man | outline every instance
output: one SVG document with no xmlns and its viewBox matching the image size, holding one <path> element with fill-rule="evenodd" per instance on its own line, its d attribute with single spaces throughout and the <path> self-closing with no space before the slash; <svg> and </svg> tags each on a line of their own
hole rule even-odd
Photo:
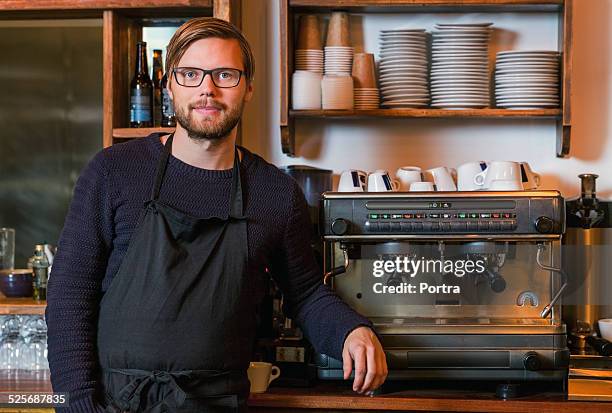
<svg viewBox="0 0 612 413">
<path fill-rule="evenodd" d="M 178 127 L 173 135 L 158 134 L 105 149 L 94 157 L 80 176 L 60 240 L 49 285 L 47 312 L 51 376 L 54 392 L 70 392 L 70 412 L 130 411 L 171 412 L 245 411 L 249 385 L 246 373 L 254 342 L 256 309 L 264 293 L 266 267 L 281 287 L 288 303 L 286 312 L 299 323 L 317 350 L 343 359 L 345 379 L 355 370 L 354 391 L 366 394 L 381 385 L 387 375 L 386 359 L 369 321 L 353 311 L 323 284 L 309 244 L 309 218 L 306 203 L 297 183 L 255 154 L 235 145 L 236 129 L 244 105 L 253 95 L 254 60 L 249 45 L 239 31 L 229 23 L 213 18 L 198 18 L 185 23 L 172 38 L 167 48 L 166 65 L 169 92 L 174 102 Z"/>
</svg>

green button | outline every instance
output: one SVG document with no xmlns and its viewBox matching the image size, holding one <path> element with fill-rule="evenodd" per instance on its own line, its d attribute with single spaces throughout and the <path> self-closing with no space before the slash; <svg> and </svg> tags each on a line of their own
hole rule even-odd
<svg viewBox="0 0 612 413">
<path fill-rule="evenodd" d="M 383 219 L 389 219 L 390 217 L 390 215 L 388 214 L 382 214 L 381 217 Z"/>
<path fill-rule="evenodd" d="M 458 216 L 459 218 L 463 219 L 467 218 L 467 214 L 465 213 L 459 213 Z"/>
<path fill-rule="evenodd" d="M 369 217 L 371 219 L 377 219 L 379 218 L 379 214 L 370 214 Z"/>
</svg>

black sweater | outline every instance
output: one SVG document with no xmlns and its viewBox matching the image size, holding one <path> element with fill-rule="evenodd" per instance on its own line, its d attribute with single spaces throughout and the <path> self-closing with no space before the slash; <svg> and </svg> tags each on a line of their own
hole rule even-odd
<svg viewBox="0 0 612 413">
<path fill-rule="evenodd" d="M 54 391 L 70 393 L 70 408 L 57 411 L 84 412 L 102 411 L 95 401 L 99 385 L 96 347 L 97 315 L 100 298 L 109 286 L 121 263 L 144 203 L 150 199 L 156 166 L 163 149 L 159 133 L 148 137 L 112 146 L 97 153 L 83 171 L 76 185 L 73 198 L 60 239 L 48 287 L 48 302 L 46 313 L 51 379 Z M 359 325 L 370 325 L 369 321 L 352 310 L 322 283 L 322 276 L 310 247 L 311 226 L 306 202 L 299 186 L 294 180 L 258 156 L 241 147 L 243 155 L 241 166 L 245 213 L 248 219 L 249 272 L 263 272 L 267 267 L 283 291 L 287 305 L 285 312 L 300 324 L 307 337 L 317 350 L 340 359 L 344 341 L 348 333 Z M 159 199 L 190 215 L 199 217 L 228 216 L 232 170 L 206 170 L 192 166 L 170 156 Z"/>
</svg>

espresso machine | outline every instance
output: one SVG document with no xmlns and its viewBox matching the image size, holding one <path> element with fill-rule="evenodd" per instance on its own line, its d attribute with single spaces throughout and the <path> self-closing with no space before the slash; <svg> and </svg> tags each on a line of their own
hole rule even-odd
<svg viewBox="0 0 612 413">
<path fill-rule="evenodd" d="M 324 193 L 321 203 L 320 232 L 331 257 L 325 264 L 324 282 L 330 285 L 349 305 L 372 321 L 386 353 L 389 370 L 388 380 L 477 380 L 503 382 L 556 382 L 565 386 L 569 361 L 565 326 L 561 317 L 561 297 L 567 286 L 567 276 L 561 267 L 561 238 L 565 228 L 565 202 L 558 191 L 510 191 L 506 192 L 440 192 Z M 316 359 L 319 379 L 342 379 L 342 361 L 318 353 Z"/>
</svg>

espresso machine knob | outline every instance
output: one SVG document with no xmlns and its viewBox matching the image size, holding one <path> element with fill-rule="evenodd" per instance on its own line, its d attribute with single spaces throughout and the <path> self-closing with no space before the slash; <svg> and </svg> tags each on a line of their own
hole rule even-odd
<svg viewBox="0 0 612 413">
<path fill-rule="evenodd" d="M 348 221 L 342 218 L 338 218 L 334 219 L 331 225 L 331 231 L 336 235 L 344 235 L 348 232 L 349 223 Z"/>
<path fill-rule="evenodd" d="M 540 369 L 541 367 L 541 361 L 537 353 L 532 351 L 525 354 L 523 362 L 526 369 L 532 371 L 536 371 Z"/>
<path fill-rule="evenodd" d="M 545 216 L 541 216 L 536 219 L 535 223 L 535 227 L 538 232 L 543 234 L 552 233 L 554 228 L 554 221 L 550 218 Z"/>
</svg>

